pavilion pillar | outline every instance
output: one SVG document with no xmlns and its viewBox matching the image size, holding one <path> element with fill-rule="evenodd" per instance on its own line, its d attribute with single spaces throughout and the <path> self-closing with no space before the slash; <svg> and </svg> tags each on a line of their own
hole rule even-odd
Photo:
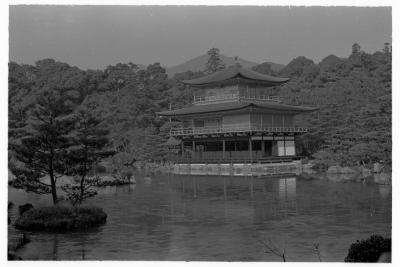
<svg viewBox="0 0 400 267">
<path fill-rule="evenodd" d="M 222 158 L 225 159 L 225 155 L 226 145 L 225 139 L 223 139 L 222 142 Z"/>
<path fill-rule="evenodd" d="M 184 143 L 182 139 L 181 144 L 181 158 L 184 159 Z"/>
<path fill-rule="evenodd" d="M 251 163 L 252 161 L 252 155 L 253 157 L 252 152 L 252 142 L 251 137 L 250 135 L 248 141 L 249 139 L 249 146 L 248 144 L 249 151 L 249 155 Z"/>
<path fill-rule="evenodd" d="M 193 139 L 192 144 L 192 159 L 194 159 L 195 155 L 195 142 Z"/>
<path fill-rule="evenodd" d="M 265 153 L 265 141 L 264 141 L 262 136 L 261 145 L 261 157 L 264 157 Z"/>
</svg>

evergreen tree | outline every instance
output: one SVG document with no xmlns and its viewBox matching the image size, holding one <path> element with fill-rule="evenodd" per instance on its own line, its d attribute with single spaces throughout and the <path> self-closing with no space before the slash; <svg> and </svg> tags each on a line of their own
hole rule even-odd
<svg viewBox="0 0 400 267">
<path fill-rule="evenodd" d="M 356 55 L 360 53 L 361 51 L 361 47 L 358 43 L 354 43 L 352 46 L 352 55 Z"/>
<path fill-rule="evenodd" d="M 383 51 L 386 55 L 387 54 L 391 53 L 391 47 L 390 49 L 389 44 L 390 43 L 386 42 L 385 41 Z"/>
<path fill-rule="evenodd" d="M 221 60 L 219 52 L 220 52 L 218 48 L 211 48 L 207 53 L 209 57 L 206 67 L 205 73 L 208 74 L 209 74 L 225 69 L 225 63 Z"/>
<path fill-rule="evenodd" d="M 77 185 L 73 184 L 69 184 L 62 187 L 63 190 L 67 192 L 68 197 L 74 205 L 77 204 L 81 204 L 83 200 L 96 194 L 97 192 L 91 188 L 97 184 L 97 178 L 89 178 L 88 175 L 95 165 L 101 159 L 112 155 L 113 151 L 106 151 L 105 148 L 109 141 L 108 135 L 109 131 L 99 126 L 102 120 L 95 116 L 93 112 L 93 108 L 89 105 L 83 105 L 71 116 L 75 118 L 73 127 L 73 131 L 68 135 L 70 144 L 67 150 L 66 157 L 66 161 L 68 168 L 68 173 L 78 179 L 79 183 Z"/>
<path fill-rule="evenodd" d="M 41 194 L 51 194 L 55 205 L 58 200 L 56 183 L 58 178 L 66 171 L 65 159 L 66 149 L 69 146 L 68 141 L 68 135 L 71 127 L 71 119 L 67 115 L 73 110 L 71 104 L 65 90 L 54 88 L 55 89 L 45 91 L 38 97 L 36 106 L 30 114 L 30 118 L 23 130 L 23 137 L 9 144 L 15 158 L 21 163 L 9 166 L 16 177 L 18 183 L 28 191 L 30 191 Z M 43 180 L 47 175 L 51 182 L 49 183 Z"/>
<path fill-rule="evenodd" d="M 145 132 L 144 141 L 144 145 L 142 151 L 141 159 L 148 161 L 154 162 L 155 161 L 159 161 L 163 160 L 167 152 L 165 148 L 164 150 L 161 146 L 166 140 L 161 137 L 154 126 L 151 126 L 146 128 Z"/>
</svg>

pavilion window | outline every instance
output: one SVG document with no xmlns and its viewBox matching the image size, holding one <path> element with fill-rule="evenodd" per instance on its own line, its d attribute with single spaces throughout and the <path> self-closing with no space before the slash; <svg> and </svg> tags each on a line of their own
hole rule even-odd
<svg viewBox="0 0 400 267">
<path fill-rule="evenodd" d="M 285 125 L 283 125 L 284 121 L 284 116 L 282 115 L 273 115 L 273 126 L 276 127 L 281 127 Z"/>
<path fill-rule="evenodd" d="M 182 126 L 185 128 L 187 128 L 191 126 L 192 124 L 192 122 L 188 120 L 186 120 L 182 122 Z"/>
<path fill-rule="evenodd" d="M 264 140 L 264 155 L 267 156 L 272 156 L 273 154 L 273 141 L 271 140 Z"/>
<path fill-rule="evenodd" d="M 262 114 L 262 120 L 261 118 L 262 124 L 262 126 L 265 127 L 272 127 L 273 125 L 273 120 L 272 116 L 274 115 L 268 114 Z"/>
<path fill-rule="evenodd" d="M 216 141 L 212 142 L 210 141 L 208 142 L 204 142 L 205 147 L 205 151 L 222 151 L 222 142 L 220 141 Z"/>
<path fill-rule="evenodd" d="M 225 151 L 235 151 L 235 141 L 226 141 L 225 144 Z"/>
<path fill-rule="evenodd" d="M 204 126 L 205 122 L 203 121 L 205 120 L 195 120 L 194 123 L 194 127 L 199 128 L 205 127 Z"/>
<path fill-rule="evenodd" d="M 201 152 L 205 151 L 205 146 L 203 142 L 196 142 L 195 149 L 196 152 Z"/>
<path fill-rule="evenodd" d="M 294 122 L 293 124 L 293 115 L 285 115 L 284 118 L 285 126 L 293 126 Z"/>
<path fill-rule="evenodd" d="M 263 150 L 261 148 L 261 140 L 253 140 L 252 143 L 252 150 L 255 151 L 259 151 Z"/>
<path fill-rule="evenodd" d="M 237 150 L 238 151 L 248 151 L 249 149 L 249 143 L 246 139 L 246 141 L 238 141 L 236 142 Z"/>
</svg>

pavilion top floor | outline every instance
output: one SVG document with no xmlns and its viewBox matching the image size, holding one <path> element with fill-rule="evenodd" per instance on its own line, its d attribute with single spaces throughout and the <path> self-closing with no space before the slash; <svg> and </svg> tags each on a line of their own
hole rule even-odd
<svg viewBox="0 0 400 267">
<path fill-rule="evenodd" d="M 289 81 L 289 78 L 283 78 L 266 75 L 247 69 L 239 67 L 232 67 L 213 74 L 191 80 L 185 80 L 183 83 L 192 87 L 194 96 L 193 103 L 195 105 L 200 105 L 216 103 L 246 100 L 271 101 L 279 102 L 280 98 L 276 94 L 275 86 L 280 85 Z"/>
</svg>

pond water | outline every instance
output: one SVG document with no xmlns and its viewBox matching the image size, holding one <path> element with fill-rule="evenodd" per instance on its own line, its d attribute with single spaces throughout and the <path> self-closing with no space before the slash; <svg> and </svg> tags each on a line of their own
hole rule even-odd
<svg viewBox="0 0 400 267">
<path fill-rule="evenodd" d="M 259 241 L 264 242 L 280 251 L 285 250 L 286 261 L 318 261 L 318 254 L 315 248 L 317 243 L 322 261 L 343 261 L 350 245 L 358 239 L 368 238 L 372 233 L 391 237 L 391 185 L 333 182 L 328 179 L 307 179 L 296 177 L 275 178 L 217 177 L 201 177 L 162 175 L 154 175 L 150 183 L 142 174 L 136 174 L 137 185 L 102 188 L 97 196 L 87 201 L 87 205 L 97 205 L 102 207 L 108 215 L 107 223 L 95 230 L 62 234 L 46 233 L 28 233 L 32 241 L 18 251 L 18 255 L 27 260 L 168 260 L 191 261 L 282 261 L 281 257 L 265 252 L 269 249 Z M 9 200 L 14 202 L 15 206 L 29 202 L 36 206 L 51 204 L 49 196 L 29 194 L 17 189 L 9 188 Z"/>
</svg>

